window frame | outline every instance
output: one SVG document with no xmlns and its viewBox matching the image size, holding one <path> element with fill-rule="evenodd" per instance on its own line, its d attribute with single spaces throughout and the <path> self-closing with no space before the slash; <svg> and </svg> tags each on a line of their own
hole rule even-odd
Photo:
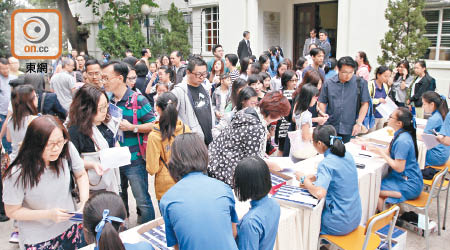
<svg viewBox="0 0 450 250">
<path fill-rule="evenodd" d="M 444 7 L 424 8 L 425 9 L 421 12 L 434 11 L 439 11 L 438 17 L 437 21 L 430 22 L 433 23 L 437 23 L 438 25 L 437 34 L 426 33 L 422 36 L 429 38 L 427 37 L 436 37 L 436 46 L 434 47 L 428 47 L 428 49 L 435 49 L 435 57 L 432 59 L 427 59 L 425 60 L 440 61 L 450 61 L 448 60 L 443 60 L 439 59 L 441 47 L 441 41 L 443 36 L 445 37 L 449 37 L 450 39 L 450 33 L 448 34 L 442 34 L 442 29 L 443 23 L 450 23 L 450 19 L 445 21 L 443 19 L 444 10 L 448 9 L 449 10 L 450 10 L 450 6 L 446 6 Z M 450 46 L 448 47 L 442 47 L 445 49 L 449 49 L 450 51 Z M 430 23 L 427 20 L 427 24 Z"/>
<path fill-rule="evenodd" d="M 219 44 L 220 38 L 220 28 L 219 30 L 220 24 L 220 12 L 218 4 L 217 5 L 211 6 L 203 8 L 201 12 L 203 22 L 202 23 L 202 45 L 203 53 L 211 53 L 212 55 L 212 47 L 217 44 Z M 210 9 L 211 11 L 209 15 L 211 16 L 211 20 L 209 21 L 206 20 L 207 15 L 206 12 L 207 9 Z M 207 25 L 210 22 L 211 26 L 208 30 Z M 213 27 L 215 22 L 216 24 L 217 22 L 217 27 L 215 28 Z M 216 31 L 218 35 L 214 36 L 214 35 L 214 31 Z M 208 41 L 208 37 L 210 37 L 210 43 L 206 42 Z M 208 31 L 210 32 L 211 36 L 206 36 L 208 35 Z M 217 16 L 217 18 L 213 19 L 214 16 Z M 216 39 L 217 43 L 213 43 Z M 214 12 L 214 9 L 216 9 L 216 12 Z M 210 46 L 210 49 L 208 49 L 208 46 Z"/>
</svg>

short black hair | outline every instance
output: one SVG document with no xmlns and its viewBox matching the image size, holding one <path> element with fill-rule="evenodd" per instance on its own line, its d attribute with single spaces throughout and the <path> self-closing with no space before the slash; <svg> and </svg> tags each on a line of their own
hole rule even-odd
<svg viewBox="0 0 450 250">
<path fill-rule="evenodd" d="M 254 200 L 259 200 L 267 195 L 270 191 L 272 187 L 270 172 L 268 167 L 264 160 L 257 156 L 253 156 L 242 159 L 237 165 L 234 172 L 234 191 L 237 197 L 241 201 L 245 201 L 249 199 Z"/>
<path fill-rule="evenodd" d="M 206 146 L 202 139 L 195 133 L 184 133 L 176 136 L 172 144 L 172 148 L 170 160 L 168 164 L 168 169 L 171 176 L 177 183 L 180 180 L 186 175 L 192 172 L 199 172 L 206 173 L 208 162 L 208 151 Z"/>
<path fill-rule="evenodd" d="M 187 70 L 192 73 L 194 70 L 196 66 L 207 66 L 206 62 L 202 59 L 198 57 L 192 57 L 189 61 L 187 66 Z"/>
<path fill-rule="evenodd" d="M 243 33 L 243 37 L 244 37 L 248 36 L 246 35 L 250 33 L 249 31 L 244 31 Z"/>
<path fill-rule="evenodd" d="M 119 61 L 113 60 L 112 60 L 103 64 L 101 67 L 103 69 L 107 67 L 112 65 L 113 67 L 113 71 L 118 74 L 122 76 L 123 76 L 123 81 L 125 84 L 128 74 L 129 70 L 128 69 L 128 65 L 125 63 Z"/>
<path fill-rule="evenodd" d="M 212 52 L 215 53 L 218 48 L 223 48 L 222 45 L 218 44 L 214 45 L 212 48 Z"/>
<path fill-rule="evenodd" d="M 136 75 L 139 77 L 145 77 L 148 73 L 148 69 L 145 63 L 138 63 L 133 67 L 135 67 Z"/>
<path fill-rule="evenodd" d="M 134 66 L 138 60 L 136 57 L 132 56 L 127 56 L 129 57 L 124 58 L 122 61 L 132 66 Z"/>
<path fill-rule="evenodd" d="M 236 66 L 238 62 L 238 60 L 239 60 L 237 55 L 235 54 L 227 54 L 226 53 L 225 58 L 227 58 L 232 65 L 232 66 Z"/>
<path fill-rule="evenodd" d="M 182 51 L 176 50 L 174 51 L 172 51 L 172 53 L 176 53 L 176 56 L 182 59 L 182 55 L 183 56 L 181 52 Z"/>
<path fill-rule="evenodd" d="M 314 57 L 317 56 L 321 51 L 325 56 L 325 51 L 321 48 L 314 48 L 310 50 L 310 56 Z"/>
<path fill-rule="evenodd" d="M 310 28 L 310 32 L 313 32 L 317 34 L 317 29 L 316 28 L 312 28 L 311 30 Z"/>
<path fill-rule="evenodd" d="M 352 57 L 348 56 L 344 56 L 339 59 L 337 64 L 339 71 L 344 65 L 352 67 L 354 70 L 356 67 L 356 63 Z"/>
<path fill-rule="evenodd" d="M 287 87 L 288 82 L 296 75 L 295 71 L 291 70 L 287 70 L 281 77 L 281 82 L 283 90 L 284 89 L 288 88 Z"/>
<path fill-rule="evenodd" d="M 319 34 L 322 33 L 326 35 L 327 37 L 328 35 L 328 34 L 326 30 L 322 29 L 319 31 Z"/>
<path fill-rule="evenodd" d="M 253 83 L 257 83 L 258 81 L 262 82 L 263 81 L 261 76 L 258 74 L 251 74 L 253 75 L 248 76 L 247 81 L 247 83 L 249 86 L 253 84 Z"/>
<path fill-rule="evenodd" d="M 98 64 L 100 66 L 101 66 L 100 62 L 96 59 L 92 59 L 88 60 L 85 64 L 85 69 L 86 71 L 88 66 Z"/>
<path fill-rule="evenodd" d="M 147 49 L 149 48 L 143 48 L 141 51 L 141 55 L 144 56 L 145 56 L 146 52 L 147 54 Z"/>
</svg>

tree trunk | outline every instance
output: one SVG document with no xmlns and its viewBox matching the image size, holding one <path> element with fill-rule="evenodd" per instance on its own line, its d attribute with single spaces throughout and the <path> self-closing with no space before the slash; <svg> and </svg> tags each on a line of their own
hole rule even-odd
<svg viewBox="0 0 450 250">
<path fill-rule="evenodd" d="M 79 52 L 84 50 L 88 54 L 87 47 L 87 41 L 88 35 L 81 35 L 78 31 L 78 22 L 76 18 L 72 14 L 68 4 L 68 0 L 57 0 L 56 2 L 59 10 L 61 12 L 63 24 L 63 29 L 71 44 L 73 48 Z"/>
</svg>

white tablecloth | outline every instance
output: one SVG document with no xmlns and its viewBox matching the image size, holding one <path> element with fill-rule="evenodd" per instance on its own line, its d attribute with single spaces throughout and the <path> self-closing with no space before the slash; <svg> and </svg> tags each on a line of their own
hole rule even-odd
<svg viewBox="0 0 450 250">
<path fill-rule="evenodd" d="M 366 138 L 374 139 L 385 142 L 390 143 L 394 136 L 390 136 L 388 132 L 388 128 L 392 130 L 392 128 L 385 127 L 385 128 L 375 131 L 361 137 Z M 419 153 L 418 158 L 418 162 L 420 169 L 424 169 L 425 165 L 426 155 L 427 149 L 425 145 L 422 141 L 418 140 L 417 139 L 418 153 Z M 423 123 L 424 119 L 420 119 L 420 123 Z M 420 130 L 424 130 L 419 128 L 416 130 Z M 418 120 L 418 125 L 419 123 L 419 118 Z"/>
<path fill-rule="evenodd" d="M 320 231 L 321 216 L 324 200 L 314 209 L 304 208 L 282 208 L 276 244 L 274 249 L 302 249 L 306 250 L 311 249 L 317 249 L 318 239 Z M 362 209 L 361 225 L 365 224 L 369 218 L 375 214 L 377 202 L 378 200 L 383 172 L 385 164 L 384 160 L 367 151 L 362 151 L 360 146 L 352 143 L 346 143 L 346 149 L 354 156 L 355 162 L 365 164 L 365 169 L 357 169 Z M 306 174 L 315 174 L 317 171 L 317 167 L 321 160 L 323 160 L 323 155 L 318 155 L 309 159 L 293 164 L 288 157 L 275 157 L 270 159 L 289 169 L 282 172 L 293 177 L 295 171 L 300 171 Z M 289 221 L 298 223 L 296 228 L 290 228 L 291 224 L 286 223 L 284 218 L 288 212 L 288 209 L 297 211 L 291 214 Z M 370 155 L 373 157 L 360 156 L 359 153 Z M 289 246 L 301 246 L 293 248 Z"/>
</svg>

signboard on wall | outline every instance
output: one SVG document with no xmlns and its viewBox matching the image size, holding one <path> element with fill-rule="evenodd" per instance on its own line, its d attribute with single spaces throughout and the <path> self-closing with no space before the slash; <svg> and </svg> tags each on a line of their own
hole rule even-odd
<svg viewBox="0 0 450 250">
<path fill-rule="evenodd" d="M 268 49 L 272 46 L 276 46 L 280 45 L 280 12 L 267 12 L 265 11 L 263 15 L 263 50 L 267 50 Z"/>
</svg>

